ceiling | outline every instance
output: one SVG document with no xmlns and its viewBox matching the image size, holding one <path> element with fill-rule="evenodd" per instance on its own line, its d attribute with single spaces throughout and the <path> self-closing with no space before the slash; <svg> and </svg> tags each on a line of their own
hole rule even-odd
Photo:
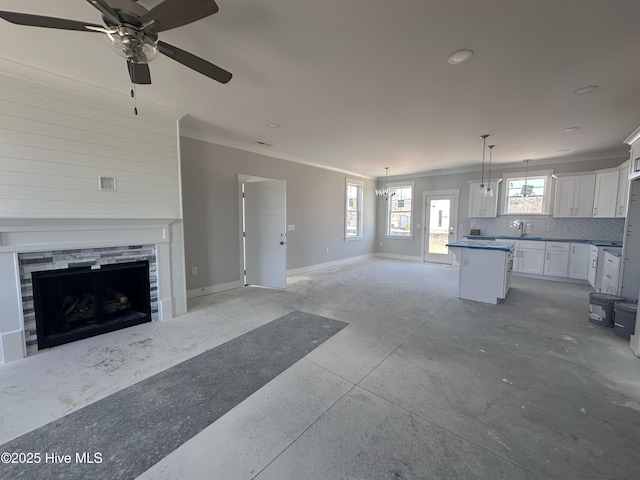
<svg viewBox="0 0 640 480">
<path fill-rule="evenodd" d="M 481 134 L 490 134 L 487 144 L 495 144 L 493 163 L 514 163 L 529 158 L 535 163 L 626 155 L 622 142 L 640 123 L 640 3 L 636 0 L 276 0 L 218 0 L 219 12 L 198 22 L 161 33 L 160 39 L 211 61 L 235 75 L 227 85 L 220 84 L 160 55 L 150 66 L 153 84 L 137 86 L 137 98 L 190 113 L 183 121 L 183 131 L 187 135 L 295 161 L 325 166 L 370 177 L 382 177 L 387 165 L 391 176 L 478 167 L 482 154 Z M 127 95 L 130 85 L 124 60 L 112 53 L 100 35 L 20 26 L 0 23 L 0 58 Z M 100 23 L 99 12 L 84 0 L 1 0 L 0 9 Z M 468 62 L 454 66 L 447 61 L 451 52 L 470 48 L 475 54 Z M 575 89 L 597 84 L 596 92 L 576 96 Z M 139 0 L 146 7 L 158 1 Z M 268 128 L 268 123 L 278 123 L 280 128 Z M 580 127 L 574 132 L 564 132 L 568 127 Z"/>
</svg>

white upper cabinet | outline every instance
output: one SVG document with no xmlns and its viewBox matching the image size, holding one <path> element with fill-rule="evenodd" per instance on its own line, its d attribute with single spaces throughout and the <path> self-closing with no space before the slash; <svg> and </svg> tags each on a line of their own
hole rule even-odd
<svg viewBox="0 0 640 480">
<path fill-rule="evenodd" d="M 626 162 L 620 166 L 618 186 L 617 193 L 617 203 L 615 217 L 626 217 L 627 206 L 628 198 L 628 186 L 629 162 Z"/>
<path fill-rule="evenodd" d="M 596 175 L 593 173 L 578 175 L 558 175 L 556 178 L 556 185 L 553 216 L 556 217 L 588 218 L 593 216 L 594 197 L 595 191 Z"/>
<path fill-rule="evenodd" d="M 469 196 L 469 217 L 497 217 L 498 195 L 498 181 L 493 181 L 488 184 L 494 193 L 493 197 L 487 197 L 479 192 L 479 186 L 481 182 L 469 182 L 470 191 Z"/>
<path fill-rule="evenodd" d="M 597 172 L 596 177 L 594 201 L 593 206 L 593 217 L 600 218 L 614 218 L 616 215 L 618 184 L 619 184 L 619 171 L 617 168 Z"/>
<path fill-rule="evenodd" d="M 640 176 L 640 127 L 634 131 L 624 142 L 625 143 L 631 146 L 630 152 L 629 167 L 629 174 L 628 179 L 632 180 Z"/>
</svg>

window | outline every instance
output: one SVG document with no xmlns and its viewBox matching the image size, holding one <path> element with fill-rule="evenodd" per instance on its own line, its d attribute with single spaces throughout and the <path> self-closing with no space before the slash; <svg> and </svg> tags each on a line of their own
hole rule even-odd
<svg viewBox="0 0 640 480">
<path fill-rule="evenodd" d="M 361 181 L 350 179 L 346 179 L 346 198 L 345 221 L 345 239 L 351 239 L 362 238 L 363 234 L 362 229 L 362 209 L 363 187 L 363 182 Z"/>
<path fill-rule="evenodd" d="M 524 215 L 549 214 L 549 202 L 551 179 L 551 172 L 531 172 L 526 179 L 526 185 L 524 174 L 510 175 L 504 175 L 505 193 L 503 214 Z"/>
<path fill-rule="evenodd" d="M 388 187 L 391 194 L 396 193 L 388 201 L 387 230 L 386 235 L 390 237 L 399 237 L 412 238 L 412 204 L 413 184 Z"/>
</svg>

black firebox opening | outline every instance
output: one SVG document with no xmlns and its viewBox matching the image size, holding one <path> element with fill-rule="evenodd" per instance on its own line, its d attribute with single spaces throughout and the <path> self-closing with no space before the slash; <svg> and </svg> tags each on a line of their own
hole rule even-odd
<svg viewBox="0 0 640 480">
<path fill-rule="evenodd" d="M 148 260 L 101 266 L 101 268 L 83 267 L 33 272 L 32 276 L 37 334 L 38 338 L 38 348 L 46 348 L 142 323 L 151 321 L 149 266 Z"/>
</svg>

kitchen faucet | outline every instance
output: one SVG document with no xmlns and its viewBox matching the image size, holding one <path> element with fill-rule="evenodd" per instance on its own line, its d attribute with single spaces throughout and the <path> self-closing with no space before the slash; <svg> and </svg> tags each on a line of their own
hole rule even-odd
<svg viewBox="0 0 640 480">
<path fill-rule="evenodd" d="M 518 229 L 521 231 L 520 236 L 521 238 L 525 236 L 526 235 L 525 230 L 525 225 L 523 221 L 520 221 L 518 225 Z"/>
</svg>

